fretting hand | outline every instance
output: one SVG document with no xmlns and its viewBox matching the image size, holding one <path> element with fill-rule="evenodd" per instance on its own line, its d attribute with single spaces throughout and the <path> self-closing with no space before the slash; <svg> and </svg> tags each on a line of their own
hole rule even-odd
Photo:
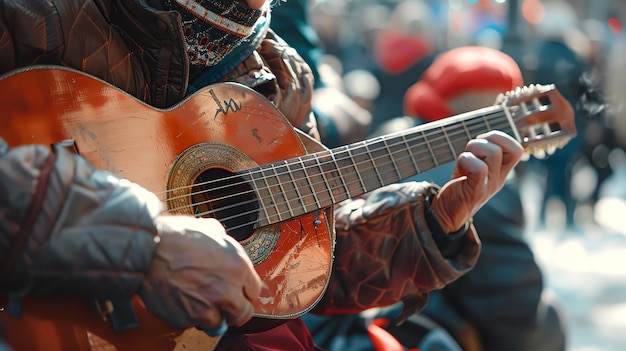
<svg viewBox="0 0 626 351">
<path fill-rule="evenodd" d="M 493 131 L 481 135 L 467 143 L 465 150 L 458 158 L 450 181 L 444 185 L 432 203 L 432 210 L 445 231 L 449 233 L 459 230 L 480 208 L 490 198 L 501 189 L 509 173 L 519 161 L 523 153 L 521 145 L 514 139 L 506 134 L 497 131 Z"/>
</svg>

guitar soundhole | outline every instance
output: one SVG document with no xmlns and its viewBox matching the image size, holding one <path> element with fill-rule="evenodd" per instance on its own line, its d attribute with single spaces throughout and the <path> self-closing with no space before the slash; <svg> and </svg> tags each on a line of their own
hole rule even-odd
<svg viewBox="0 0 626 351">
<path fill-rule="evenodd" d="M 217 218 L 225 226 L 228 233 L 239 241 L 245 240 L 253 234 L 258 217 L 258 202 L 254 192 L 246 181 L 235 173 L 219 168 L 210 168 L 200 173 L 194 181 L 191 194 L 193 209 L 196 216 Z"/>
</svg>

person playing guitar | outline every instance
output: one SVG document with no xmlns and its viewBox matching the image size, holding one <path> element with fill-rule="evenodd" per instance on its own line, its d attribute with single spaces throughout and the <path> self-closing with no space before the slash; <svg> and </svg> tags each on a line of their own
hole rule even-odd
<svg viewBox="0 0 626 351">
<path fill-rule="evenodd" d="M 461 125 L 417 131 L 330 150 L 318 143 L 315 121 L 310 112 L 312 73 L 296 52 L 269 29 L 270 3 L 262 0 L 55 0 L 43 2 L 0 0 L 0 89 L 2 112 L 0 119 L 0 246 L 2 303 L 0 317 L 9 346 L 19 349 L 93 350 L 108 344 L 120 350 L 135 349 L 218 348 L 244 350 L 260 347 L 289 350 L 313 350 L 317 347 L 299 318 L 304 313 L 350 313 L 403 301 L 403 315 L 409 316 L 424 306 L 429 291 L 443 287 L 473 267 L 481 245 L 470 218 L 499 189 L 524 152 L 521 144 L 536 136 L 516 130 L 529 114 L 532 124 L 570 113 L 554 90 L 531 89 L 530 95 L 511 96 L 515 109 L 500 104 L 474 118 L 457 120 Z M 438 164 L 457 160 L 450 182 L 441 187 L 425 182 L 396 183 L 402 178 Z M 534 93 L 550 97 L 552 105 L 519 116 L 519 106 L 538 101 Z M 560 129 L 573 136 L 570 123 L 565 119 Z M 97 314 L 83 302 L 94 302 Z M 37 331 L 41 338 L 24 337 Z"/>
</svg>

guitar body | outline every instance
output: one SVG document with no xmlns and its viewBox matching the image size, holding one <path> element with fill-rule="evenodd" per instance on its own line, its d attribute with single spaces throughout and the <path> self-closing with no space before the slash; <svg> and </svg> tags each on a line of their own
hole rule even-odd
<svg viewBox="0 0 626 351">
<path fill-rule="evenodd" d="M 196 196 L 205 182 L 237 178 L 229 187 L 245 187 L 235 173 L 261 165 L 307 154 L 310 145 L 269 101 L 252 90 L 233 83 L 217 84 L 197 93 L 170 109 L 155 109 L 104 82 L 76 71 L 60 68 L 37 67 L 3 77 L 0 81 L 1 135 L 11 147 L 34 143 L 48 145 L 59 143 L 83 156 L 96 167 L 108 170 L 143 186 L 161 198 L 166 209 L 173 213 L 196 215 L 210 211 L 213 205 L 196 205 L 207 201 Z M 233 235 L 244 246 L 263 282 L 263 291 L 254 312 L 256 317 L 286 319 L 297 317 L 312 308 L 324 293 L 331 273 L 333 236 L 332 208 L 325 209 L 261 227 L 255 226 L 255 221 L 231 224 Z M 109 344 L 120 350 L 157 350 L 194 349 L 199 345 L 209 346 L 216 341 L 197 330 L 173 331 L 146 310 L 138 297 L 132 301 L 140 327 L 115 334 L 110 326 L 81 299 L 24 298 L 22 317 L 14 318 L 5 309 L 0 309 L 0 317 L 8 342 L 17 350 L 104 350 Z M 256 199 L 248 197 L 231 199 L 237 210 L 262 211 Z M 227 190 L 217 196 L 232 197 Z"/>
</svg>

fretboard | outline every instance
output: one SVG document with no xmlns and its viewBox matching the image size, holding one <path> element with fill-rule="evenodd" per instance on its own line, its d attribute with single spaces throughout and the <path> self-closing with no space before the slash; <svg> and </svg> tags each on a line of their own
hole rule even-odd
<svg viewBox="0 0 626 351">
<path fill-rule="evenodd" d="M 408 178 L 454 161 L 464 149 L 468 141 L 485 132 L 496 129 L 512 135 L 514 127 L 507 117 L 503 107 L 496 105 L 402 131 L 363 141 L 274 163 L 264 165 L 241 173 L 252 185 L 258 196 L 260 206 L 259 225 L 264 226 L 286 220 L 331 206 L 340 202 Z"/>
</svg>

